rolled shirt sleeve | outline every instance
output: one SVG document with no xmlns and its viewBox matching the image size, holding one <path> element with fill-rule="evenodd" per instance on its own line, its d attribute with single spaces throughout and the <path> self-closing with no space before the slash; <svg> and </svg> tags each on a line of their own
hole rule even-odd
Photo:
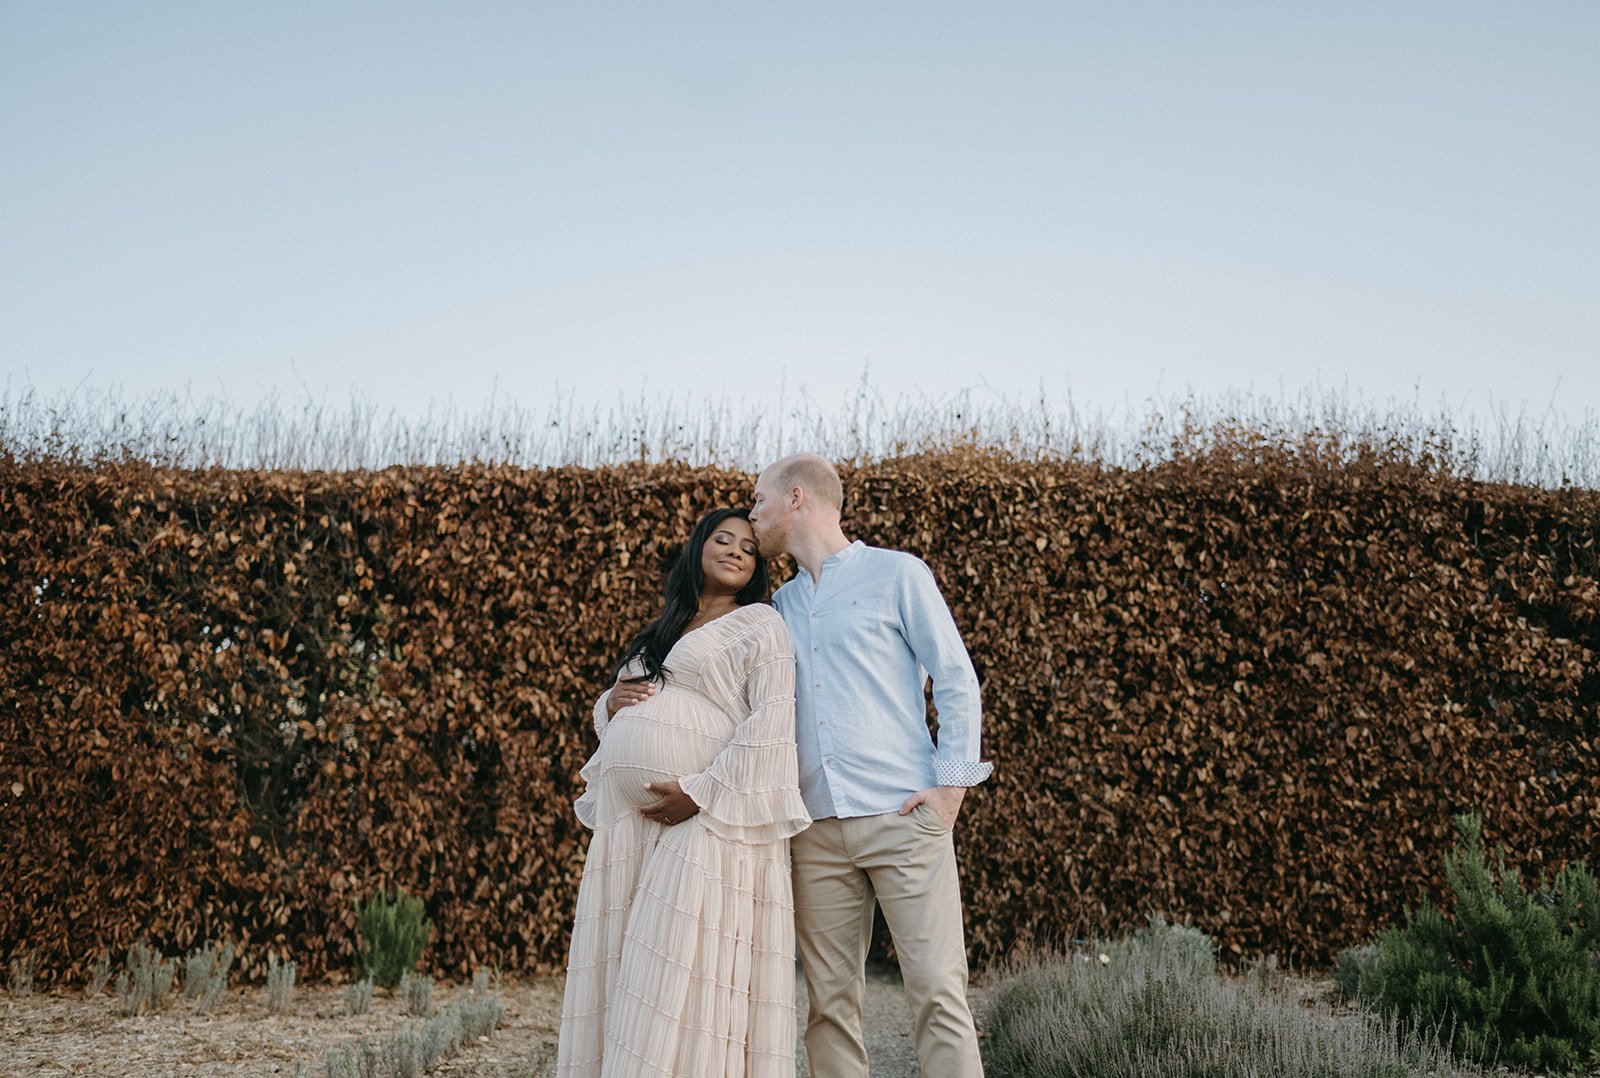
<svg viewBox="0 0 1600 1078">
<path fill-rule="evenodd" d="M 981 699 L 977 677 L 952 615 L 927 564 L 916 558 L 908 558 L 901 580 L 900 607 L 905 636 L 918 663 L 932 678 L 934 703 L 938 713 L 938 741 L 933 758 L 936 785 L 970 787 L 984 782 L 994 772 L 992 763 L 980 760 L 981 720 Z"/>
</svg>

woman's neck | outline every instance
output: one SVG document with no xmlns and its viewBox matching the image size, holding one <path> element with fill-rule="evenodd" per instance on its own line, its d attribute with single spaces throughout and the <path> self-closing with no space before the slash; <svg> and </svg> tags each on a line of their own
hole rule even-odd
<svg viewBox="0 0 1600 1078">
<path fill-rule="evenodd" d="M 702 593 L 699 599 L 696 617 L 702 620 L 730 612 L 738 606 L 736 596 L 731 593 Z"/>
</svg>

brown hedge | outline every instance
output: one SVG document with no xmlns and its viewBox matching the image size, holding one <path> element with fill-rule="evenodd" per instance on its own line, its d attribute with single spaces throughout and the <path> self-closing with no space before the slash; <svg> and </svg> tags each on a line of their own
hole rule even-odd
<svg viewBox="0 0 1600 1078">
<path fill-rule="evenodd" d="M 435 926 L 434 968 L 455 976 L 484 961 L 527 972 L 560 967 L 585 839 L 569 811 L 579 767 L 590 748 L 587 709 L 623 639 L 656 608 L 661 567 L 701 510 L 747 498 L 749 475 L 668 465 L 538 471 L 483 466 L 333 474 L 206 472 L 0 461 L 0 951 L 34 947 L 50 977 L 80 976 L 95 951 L 149 938 L 172 952 L 211 937 L 242 942 L 245 975 L 259 976 L 270 950 L 298 958 L 307 977 L 350 968 L 356 897 L 397 884 L 424 895 Z M 1600 784 L 1593 756 L 1600 691 L 1600 494 L 1478 484 L 1371 457 L 1330 467 L 1313 454 L 1220 452 L 1132 472 L 955 453 L 869 465 L 847 474 L 851 532 L 926 557 L 944 585 L 984 683 L 987 751 L 999 768 L 964 811 L 962 856 L 971 948 L 977 962 L 1084 931 L 1123 929 L 1154 909 L 1192 920 L 1232 950 L 1321 963 L 1441 887 L 1453 812 L 1482 807 L 1491 832 L 1533 871 L 1594 854 Z"/>
</svg>

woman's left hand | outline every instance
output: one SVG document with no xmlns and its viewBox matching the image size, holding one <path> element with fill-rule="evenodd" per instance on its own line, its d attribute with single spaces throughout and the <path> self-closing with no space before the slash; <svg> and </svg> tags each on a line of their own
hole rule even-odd
<svg viewBox="0 0 1600 1078">
<path fill-rule="evenodd" d="M 660 799 L 637 810 L 648 819 L 669 826 L 683 822 L 699 812 L 700 808 L 682 789 L 676 780 L 646 784 L 646 791 L 659 795 Z"/>
</svg>

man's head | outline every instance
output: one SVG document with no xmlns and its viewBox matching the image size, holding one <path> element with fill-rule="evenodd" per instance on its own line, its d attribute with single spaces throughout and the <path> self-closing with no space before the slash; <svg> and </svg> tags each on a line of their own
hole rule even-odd
<svg viewBox="0 0 1600 1078">
<path fill-rule="evenodd" d="M 817 454 L 801 453 L 787 456 L 772 464 L 761 473 L 756 483 L 749 521 L 765 553 L 769 555 L 789 550 L 793 539 L 803 536 L 838 529 L 843 501 L 842 485 L 837 472 L 829 462 Z"/>
</svg>

